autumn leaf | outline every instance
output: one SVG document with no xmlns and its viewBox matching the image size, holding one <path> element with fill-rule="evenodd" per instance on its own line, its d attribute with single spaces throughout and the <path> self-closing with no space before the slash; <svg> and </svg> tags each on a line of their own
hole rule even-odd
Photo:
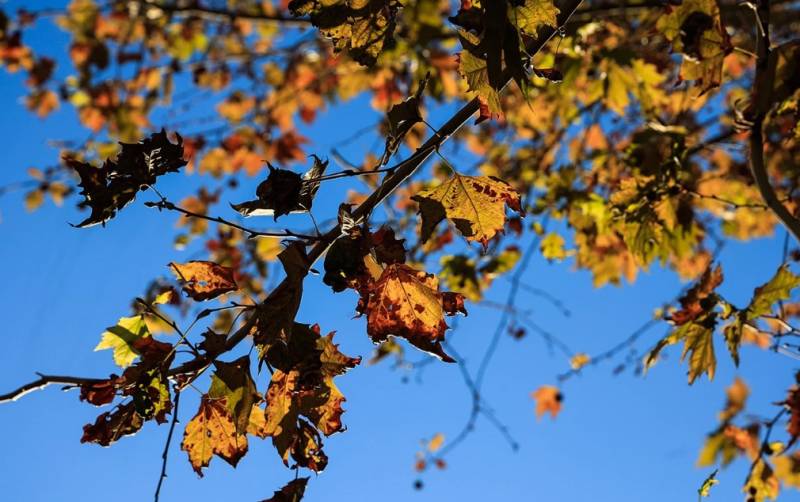
<svg viewBox="0 0 800 502">
<path fill-rule="evenodd" d="M 107 160 L 100 168 L 71 158 L 65 158 L 66 164 L 78 174 L 81 180 L 79 184 L 84 200 L 82 204 L 91 208 L 91 215 L 75 226 L 82 228 L 104 223 L 114 217 L 118 211 L 122 209 L 135 199 L 137 192 L 155 184 L 158 177 L 170 172 L 176 172 L 187 163 L 183 159 L 183 143 L 181 137 L 177 135 L 177 144 L 173 144 L 167 137 L 166 131 L 163 130 L 135 144 L 121 143 L 122 148 L 115 161 Z"/>
<path fill-rule="evenodd" d="M 116 325 L 107 329 L 101 336 L 101 340 L 94 350 L 113 349 L 113 357 L 116 364 L 123 368 L 130 366 L 139 354 L 133 343 L 138 339 L 152 336 L 149 332 L 143 316 L 139 315 L 137 316 L 120 318 Z"/>
<path fill-rule="evenodd" d="M 711 488 L 715 485 L 719 483 L 719 481 L 716 477 L 718 470 L 714 470 L 703 482 L 698 490 L 699 497 L 706 497 L 710 496 Z"/>
<path fill-rule="evenodd" d="M 744 409 L 746 401 L 750 393 L 748 386 L 746 384 L 741 378 L 737 377 L 731 385 L 726 390 L 727 399 L 724 410 L 719 415 L 720 422 L 725 422 L 729 421 L 739 414 Z"/>
<path fill-rule="evenodd" d="M 441 345 L 447 326 L 444 320 L 444 315 L 454 315 L 458 312 L 467 313 L 463 308 L 463 297 L 455 293 L 443 293 L 439 291 L 438 279 L 434 276 L 401 264 L 394 264 L 386 267 L 378 280 L 371 284 L 362 295 L 358 308 L 358 313 L 367 316 L 367 333 L 374 342 L 381 342 L 392 336 L 404 338 L 417 348 L 436 356 L 447 363 L 455 361 L 445 353 Z"/>
<path fill-rule="evenodd" d="M 299 502 L 302 500 L 309 478 L 305 477 L 303 478 L 297 478 L 291 481 L 279 490 L 275 492 L 271 498 L 264 500 L 260 502 Z"/>
<path fill-rule="evenodd" d="M 780 301 L 787 300 L 790 296 L 792 290 L 800 285 L 800 277 L 791 272 L 787 266 L 783 265 L 778 270 L 774 276 L 765 284 L 755 289 L 753 296 L 746 310 L 748 319 L 754 319 L 771 313 L 773 305 Z"/>
<path fill-rule="evenodd" d="M 204 394 L 197 414 L 187 423 L 184 434 L 181 449 L 187 452 L 190 463 L 197 474 L 203 476 L 202 468 L 208 466 L 213 455 L 216 455 L 235 467 L 240 459 L 247 453 L 248 447 L 246 436 L 237 434 L 235 425 L 224 398 L 220 399 L 214 399 Z"/>
<path fill-rule="evenodd" d="M 285 343 L 290 339 L 303 292 L 303 280 L 308 272 L 309 264 L 304 245 L 297 241 L 287 246 L 278 256 L 286 274 L 286 280 L 271 292 L 267 299 L 257 306 L 254 314 L 257 318 L 251 333 L 262 355 L 276 342 Z"/>
<path fill-rule="evenodd" d="M 531 397 L 536 401 L 536 406 L 535 411 L 538 421 L 544 414 L 549 412 L 552 418 L 556 418 L 562 407 L 563 396 L 557 387 L 547 385 L 543 385 L 535 391 L 531 393 Z"/>
<path fill-rule="evenodd" d="M 692 322 L 680 327 L 676 331 L 676 335 L 679 340 L 684 340 L 684 346 L 681 358 L 683 361 L 688 354 L 688 360 L 689 370 L 688 374 L 689 384 L 694 383 L 695 379 L 704 373 L 708 375 L 709 380 L 713 379 L 716 367 L 716 361 L 713 344 L 713 329 L 705 325 Z"/>
<path fill-rule="evenodd" d="M 748 502 L 763 502 L 767 499 L 776 500 L 780 491 L 780 484 L 771 466 L 762 458 L 758 458 L 754 463 L 750 470 L 747 480 L 742 490 L 746 494 Z"/>
<path fill-rule="evenodd" d="M 691 288 L 679 300 L 683 309 L 672 314 L 670 318 L 676 325 L 681 325 L 694 320 L 713 309 L 717 302 L 713 296 L 714 290 L 723 282 L 723 275 L 720 265 L 713 269 L 710 267 L 706 270 L 697 283 Z"/>
<path fill-rule="evenodd" d="M 237 434 L 241 435 L 246 433 L 254 405 L 260 398 L 250 372 L 250 357 L 246 355 L 230 363 L 219 361 L 214 362 L 216 370 L 212 378 L 212 383 L 208 393 L 209 399 L 224 399 L 236 427 Z"/>
<path fill-rule="evenodd" d="M 268 163 L 269 174 L 266 180 L 260 183 L 256 189 L 257 199 L 237 204 L 231 204 L 232 208 L 246 217 L 255 216 L 273 216 L 274 220 L 283 215 L 294 213 L 310 211 L 315 196 L 320 186 L 320 181 L 314 181 L 323 175 L 328 165 L 328 161 L 323 161 L 313 154 L 313 166 L 301 176 L 291 171 L 276 168 Z"/>
<path fill-rule="evenodd" d="M 696 81 L 702 94 L 722 83 L 723 60 L 732 49 L 729 36 L 721 19 L 717 0 L 685 0 L 679 5 L 670 7 L 668 14 L 660 17 L 656 26 L 672 44 L 676 51 L 682 53 L 684 58 L 680 73 L 681 79 Z"/>
<path fill-rule="evenodd" d="M 183 264 L 169 263 L 176 276 L 183 284 L 183 290 L 196 301 L 202 301 L 215 298 L 220 295 L 236 290 L 238 287 L 234 279 L 234 271 L 229 267 L 222 266 L 210 261 L 191 261 Z"/>
<path fill-rule="evenodd" d="M 319 28 L 322 35 L 331 39 L 335 52 L 346 50 L 353 60 L 364 66 L 373 66 L 382 52 L 395 44 L 393 37 L 396 25 L 396 16 L 403 3 L 396 0 L 344 0 L 333 2 L 317 0 L 291 0 L 288 8 L 296 15 L 309 15 L 313 24 Z"/>
<path fill-rule="evenodd" d="M 591 359 L 589 355 L 585 353 L 577 353 L 570 358 L 570 367 L 575 371 L 579 370 L 589 363 Z"/>
<path fill-rule="evenodd" d="M 122 437 L 135 434 L 142 428 L 144 421 L 142 417 L 137 413 L 133 401 L 119 406 L 112 412 L 106 412 L 98 416 L 94 424 L 88 424 L 83 427 L 83 435 L 81 439 L 82 444 L 88 442 L 97 444 L 101 446 L 108 446 L 115 442 Z"/>
<path fill-rule="evenodd" d="M 405 137 L 414 126 L 422 121 L 423 119 L 419 109 L 421 104 L 423 94 L 428 81 L 427 77 L 421 80 L 415 93 L 403 101 L 392 106 L 387 114 L 387 120 L 389 127 L 389 135 L 387 136 L 385 149 L 379 165 L 385 165 L 397 150 Z"/>
<path fill-rule="evenodd" d="M 557 19 L 557 15 L 560 11 L 554 4 L 552 0 L 525 0 L 521 2 L 509 2 L 509 10 L 508 17 L 518 28 L 531 36 L 536 37 L 538 29 L 543 26 L 557 27 L 558 23 Z"/>
<path fill-rule="evenodd" d="M 480 39 L 474 35 L 464 30 L 459 30 L 459 36 L 467 42 L 461 42 L 466 48 L 459 54 L 459 73 L 464 77 L 467 82 L 469 90 L 475 92 L 481 99 L 481 106 L 486 108 L 486 117 L 502 114 L 502 109 L 499 92 L 491 85 L 486 60 L 472 53 L 467 47 L 480 45 Z M 482 110 L 481 114 L 483 117 L 484 113 Z"/>
<path fill-rule="evenodd" d="M 446 218 L 451 221 L 467 240 L 480 242 L 486 248 L 490 239 L 503 230 L 506 221 L 505 210 L 506 205 L 521 214 L 520 195 L 505 182 L 496 178 L 483 176 L 475 177 L 453 173 L 452 177 L 436 188 L 419 193 L 411 198 L 419 203 L 419 209 L 422 219 L 421 240 L 427 241 L 438 224 Z"/>
</svg>

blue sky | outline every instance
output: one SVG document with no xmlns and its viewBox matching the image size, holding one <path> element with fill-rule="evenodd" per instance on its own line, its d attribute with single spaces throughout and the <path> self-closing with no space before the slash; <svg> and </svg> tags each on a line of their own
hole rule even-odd
<svg viewBox="0 0 800 502">
<path fill-rule="evenodd" d="M 696 489 L 711 469 L 697 469 L 694 464 L 705 434 L 714 428 L 726 387 L 740 374 L 754 391 L 748 409 L 771 416 L 798 366 L 796 360 L 746 347 L 738 371 L 717 342 L 719 369 L 713 383 L 703 378 L 690 388 L 675 349 L 645 377 L 611 374 L 612 364 L 590 369 L 566 384 L 564 410 L 557 420 L 535 420 L 530 392 L 569 367 L 564 357 L 551 355 L 539 338 L 531 334 L 519 342 L 504 336 L 484 384 L 484 395 L 521 447 L 513 453 L 498 432 L 482 418 L 471 437 L 449 456 L 447 469 L 424 474 L 424 490 L 414 490 L 414 455 L 422 440 L 440 432 L 452 439 L 467 418 L 471 402 L 456 365 L 429 364 L 421 374 L 407 375 L 386 365 L 360 366 L 337 380 L 348 400 L 344 420 L 349 430 L 324 442 L 330 461 L 327 470 L 310 482 L 306 500 L 400 501 L 499 500 L 662 502 L 696 500 Z M 0 257 L 4 278 L 0 291 L 4 345 L 0 355 L 0 389 L 5 391 L 34 378 L 33 372 L 101 376 L 116 371 L 109 352 L 92 352 L 103 329 L 129 313 L 130 302 L 153 277 L 167 273 L 167 262 L 188 260 L 193 250 L 177 251 L 172 246 L 176 218 L 142 207 L 145 194 L 105 228 L 75 229 L 66 224 L 82 219 L 71 198 L 62 209 L 48 203 L 36 213 L 24 212 L 21 192 L 0 197 Z M 51 388 L 0 407 L 3 452 L 0 456 L 0 494 L 8 501 L 137 501 L 150 499 L 157 482 L 167 427 L 148 423 L 140 433 L 106 448 L 80 444 L 81 427 L 102 411 L 80 402 L 76 393 Z M 571 262 L 552 264 L 536 256 L 523 280 L 563 300 L 573 314 L 568 319 L 540 298 L 520 293 L 518 304 L 576 351 L 596 354 L 626 337 L 682 286 L 672 273 L 656 270 L 641 275 L 634 286 L 593 288 L 588 273 L 574 271 Z M 195 475 L 179 447 L 181 428 L 173 442 L 162 500 L 263 500 L 292 477 L 268 441 L 251 440 L 249 453 L 235 470 L 216 457 L 202 480 Z M 26 167 L 52 165 L 57 153 L 45 143 L 50 138 L 83 138 L 71 110 L 64 109 L 44 121 L 33 117 L 21 103 L 23 76 L 0 77 L 0 137 L 4 138 L 0 186 L 25 178 Z M 344 353 L 369 357 L 372 348 L 362 319 L 351 319 L 356 298 L 350 291 L 333 296 L 318 276 L 308 278 L 298 321 L 320 323 L 324 331 L 336 330 Z M 727 276 L 721 292 L 738 304 L 747 303 L 753 288 L 769 279 L 781 260 L 783 230 L 773 238 L 726 246 L 720 257 Z M 323 114 L 304 134 L 317 140 L 317 154 L 377 117 L 363 98 Z M 474 371 L 499 318 L 497 311 L 472 305 L 451 340 Z M 738 500 L 747 465 L 741 461 L 722 472 L 711 501 Z M 354 180 L 325 183 L 314 208 L 319 221 L 332 213 Z M 175 174 L 159 180 L 159 189 L 176 201 L 207 180 Z M 188 391 L 182 400 L 180 416 L 184 425 L 197 409 L 198 396 Z M 369 138 L 347 147 L 346 154 L 357 160 L 373 142 Z M 642 348 L 651 345 L 667 330 L 664 324 L 645 335 Z M 504 299 L 509 283 L 498 279 L 489 296 Z M 38 42 L 55 44 L 64 38 L 45 30 Z M 287 217 L 286 225 L 308 225 L 302 217 Z M 800 500 L 797 492 L 785 491 L 781 500 Z M 232 216 L 221 204 L 220 215 Z M 423 358 L 409 349 L 412 359 Z"/>
</svg>

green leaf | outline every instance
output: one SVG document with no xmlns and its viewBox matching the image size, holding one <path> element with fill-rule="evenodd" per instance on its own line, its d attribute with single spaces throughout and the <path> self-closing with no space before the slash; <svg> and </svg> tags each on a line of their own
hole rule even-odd
<svg viewBox="0 0 800 502">
<path fill-rule="evenodd" d="M 120 318 L 117 325 L 108 328 L 101 336 L 101 340 L 94 350 L 113 349 L 113 357 L 116 364 L 123 368 L 130 366 L 139 353 L 133 346 L 135 340 L 142 338 L 151 336 L 146 324 L 142 315 L 131 317 L 126 317 Z"/>
<path fill-rule="evenodd" d="M 755 289 L 754 294 L 747 309 L 747 319 L 754 319 L 761 316 L 770 314 L 772 311 L 772 306 L 776 303 L 790 298 L 791 290 L 800 285 L 800 277 L 791 272 L 786 265 L 782 265 L 770 281 L 763 285 Z"/>
</svg>

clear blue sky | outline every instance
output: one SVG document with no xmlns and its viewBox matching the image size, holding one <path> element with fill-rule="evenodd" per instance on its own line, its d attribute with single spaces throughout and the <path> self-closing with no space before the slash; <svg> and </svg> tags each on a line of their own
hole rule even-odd
<svg viewBox="0 0 800 502">
<path fill-rule="evenodd" d="M 746 347 L 737 371 L 718 341 L 719 367 L 714 383 L 703 378 L 689 388 L 675 349 L 644 378 L 627 374 L 611 377 L 612 364 L 591 370 L 565 385 L 565 407 L 558 419 L 536 422 L 529 393 L 569 367 L 563 356 L 552 356 L 533 333 L 520 342 L 504 336 L 486 381 L 484 394 L 521 446 L 515 454 L 488 422 L 481 420 L 475 433 L 449 457 L 447 470 L 426 473 L 424 490 L 414 490 L 414 454 L 421 440 L 439 432 L 452 439 L 467 418 L 471 401 L 455 365 L 430 364 L 417 380 L 384 365 L 359 367 L 337 380 L 348 400 L 344 420 L 349 430 L 324 442 L 330 462 L 326 471 L 310 482 L 306 500 L 401 501 L 419 502 L 460 500 L 668 502 L 696 500 L 696 489 L 709 471 L 693 466 L 705 434 L 716 426 L 716 415 L 724 401 L 724 388 L 740 374 L 753 390 L 750 409 L 771 416 L 799 364 L 792 359 Z M 106 227 L 78 230 L 66 224 L 81 219 L 72 199 L 60 210 L 49 203 L 33 214 L 24 212 L 21 192 L 0 198 L 0 263 L 4 264 L 0 301 L 3 317 L 3 348 L 0 352 L 0 389 L 6 391 L 34 378 L 33 372 L 101 376 L 116 371 L 109 352 L 91 352 L 104 328 L 129 312 L 129 300 L 142 292 L 149 279 L 165 272 L 167 262 L 187 260 L 192 251 L 177 251 L 171 246 L 176 218 L 141 207 L 143 196 Z M 137 501 L 150 499 L 157 482 L 167 427 L 148 423 L 141 432 L 108 448 L 80 444 L 81 427 L 102 411 L 79 401 L 77 394 L 52 388 L 0 407 L 3 450 L 0 456 L 0 499 L 11 501 Z M 671 273 L 657 270 L 642 274 L 633 287 L 593 289 L 587 273 L 574 271 L 571 263 L 550 264 L 536 257 L 523 280 L 562 299 L 573 313 L 569 319 L 541 299 L 521 294 L 519 305 L 533 310 L 533 318 L 578 351 L 596 353 L 623 339 L 682 285 Z M 163 500 L 260 500 L 291 478 L 269 441 L 251 440 L 250 451 L 235 471 L 216 457 L 202 480 L 197 478 L 179 448 L 181 428 L 173 442 Z M 44 121 L 31 116 L 20 103 L 23 77 L 3 75 L 0 80 L 0 137 L 4 137 L 0 185 L 24 179 L 26 167 L 52 164 L 57 155 L 46 139 L 84 137 L 70 109 L 61 111 Z M 351 319 L 356 299 L 351 292 L 333 296 L 318 277 L 309 277 L 298 321 L 320 323 L 325 331 L 336 330 L 344 353 L 369 357 L 371 350 L 363 319 Z M 727 278 L 722 293 L 743 305 L 755 286 L 768 280 L 781 260 L 782 230 L 775 238 L 727 246 L 721 255 Z M 305 134 L 318 140 L 316 154 L 375 118 L 364 98 L 325 114 Z M 468 305 L 470 313 L 451 340 L 473 369 L 488 343 L 499 314 L 493 310 Z M 743 461 L 722 472 L 711 501 L 738 501 L 747 466 Z M 352 179 L 324 184 L 317 205 L 318 219 L 324 219 L 342 199 Z M 158 188 L 177 201 L 206 180 L 175 174 L 160 180 Z M 198 398 L 188 391 L 180 406 L 183 423 L 195 412 Z M 46 29 L 37 41 L 56 47 L 64 37 Z M 370 140 L 350 146 L 346 154 L 359 159 Z M 503 299 L 508 283 L 499 279 L 489 295 Z M 643 347 L 652 343 L 666 331 L 666 324 L 646 335 Z M 785 491 L 782 501 L 800 500 L 797 492 Z M 286 218 L 287 223 L 306 225 L 306 220 Z"/>
</svg>

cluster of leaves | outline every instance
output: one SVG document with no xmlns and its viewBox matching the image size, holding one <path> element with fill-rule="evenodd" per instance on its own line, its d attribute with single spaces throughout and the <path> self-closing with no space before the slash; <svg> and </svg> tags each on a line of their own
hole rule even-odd
<svg viewBox="0 0 800 502">
<path fill-rule="evenodd" d="M 495 278 L 524 263 L 521 239 L 538 239 L 529 252 L 590 271 L 595 286 L 633 282 L 640 271 L 660 265 L 695 283 L 667 318 L 675 327 L 644 359 L 652 367 L 665 347 L 682 342 L 690 383 L 717 370 L 714 338 L 721 335 L 737 366 L 743 342 L 773 348 L 786 331 L 784 307 L 800 280 L 785 264 L 741 309 L 721 296 L 722 273 L 710 250 L 722 237 L 744 240 L 773 234 L 777 220 L 762 202 L 745 156 L 723 143 L 741 140 L 755 101 L 765 110 L 766 173 L 780 203 L 795 212 L 800 160 L 800 86 L 794 2 L 781 2 L 765 24 L 748 9 L 715 0 L 616 5 L 559 0 L 462 0 L 456 8 L 446 0 L 293 0 L 289 2 L 149 2 L 72 0 L 55 21 L 69 36 L 69 61 L 37 54 L 27 43 L 27 33 L 53 12 L 0 13 L 0 63 L 9 72 L 26 71 L 26 106 L 41 117 L 71 105 L 91 138 L 62 149 L 63 164 L 32 169 L 28 207 L 39 207 L 47 193 L 56 203 L 76 189 L 91 212 L 77 227 L 104 224 L 166 174 L 182 170 L 219 180 L 215 189 L 202 188 L 176 205 L 163 197 L 149 206 L 183 213 L 176 248 L 203 239 L 204 259 L 170 266 L 178 282 L 155 280 L 133 314 L 105 332 L 97 348 L 109 348 L 123 375 L 81 383 L 81 398 L 95 405 L 117 404 L 84 428 L 83 441 L 107 445 L 142 428 L 145 421 L 166 422 L 181 392 L 213 365 L 212 380 L 184 434 L 183 448 L 200 476 L 215 454 L 234 466 L 248 450 L 248 436 L 270 437 L 284 463 L 320 472 L 327 464 L 322 438 L 342 430 L 343 397 L 333 380 L 361 361 L 341 354 L 329 334 L 296 320 L 305 280 L 315 260 L 326 250 L 323 281 L 336 292 L 352 289 L 369 338 L 378 345 L 373 361 L 403 351 L 404 342 L 448 362 L 446 317 L 466 312 L 465 302 L 485 299 Z M 303 175 L 286 166 L 306 161 L 311 141 L 297 131 L 331 107 L 365 93 L 384 118 L 375 126 L 379 148 L 345 171 L 326 174 L 329 162 L 315 155 Z M 260 232 L 211 214 L 225 192 L 245 179 L 241 175 L 262 177 L 252 200 L 230 204 L 244 218 L 309 213 L 323 181 L 359 176 L 367 192 L 352 191 L 339 210 L 337 227 L 328 233 Z M 707 457 L 729 459 L 744 452 L 755 462 L 745 489 L 755 501 L 778 494 L 772 468 L 782 483 L 796 487 L 797 453 L 788 453 L 796 433 L 782 452 L 751 446 L 759 431 L 731 428 L 747 393 L 736 383 Z M 428 105 L 474 99 L 480 126 L 434 133 L 421 149 Z M 209 329 L 199 344 L 158 310 L 166 304 L 184 316 L 200 302 L 219 300 L 231 305 L 202 309 L 192 324 L 208 317 Z M 546 385 L 533 392 L 537 416 L 560 413 L 564 396 L 558 387 Z M 429 181 L 410 180 L 403 167 L 436 151 L 443 161 Z M 444 158 L 443 141 L 450 141 L 480 161 L 458 171 Z M 149 134 L 159 110 L 178 117 L 183 135 Z M 277 492 L 271 500 L 299 500 L 308 480 L 300 477 Z M 242 340 L 251 340 L 258 354 L 223 361 Z M 750 51 L 769 36 L 776 40 L 766 65 Z M 569 363 L 574 372 L 603 359 L 572 352 Z M 800 423 L 795 389 L 786 401 L 795 431 Z M 439 463 L 441 443 L 432 440 L 421 457 Z M 268 275 L 281 268 L 286 278 L 270 292 L 264 285 Z M 216 113 L 209 119 L 193 113 L 203 96 Z M 177 331 L 181 340 L 171 345 L 155 338 L 165 331 Z M 414 150 L 408 161 L 386 168 L 393 156 Z M 768 67 L 772 78 L 753 79 L 757 64 Z M 252 368 L 270 369 L 269 382 L 260 383 Z M 752 80 L 768 80 L 770 88 L 749 92 Z M 387 224 L 378 223 L 380 202 L 386 206 Z M 192 302 L 168 291 L 179 285 Z M 192 359 L 183 360 L 177 346 L 187 346 Z M 555 221 L 557 230 L 543 230 L 544 221 Z M 712 475 L 700 490 L 707 493 L 715 480 Z M 283 248 L 275 236 L 295 239 Z"/>
</svg>

